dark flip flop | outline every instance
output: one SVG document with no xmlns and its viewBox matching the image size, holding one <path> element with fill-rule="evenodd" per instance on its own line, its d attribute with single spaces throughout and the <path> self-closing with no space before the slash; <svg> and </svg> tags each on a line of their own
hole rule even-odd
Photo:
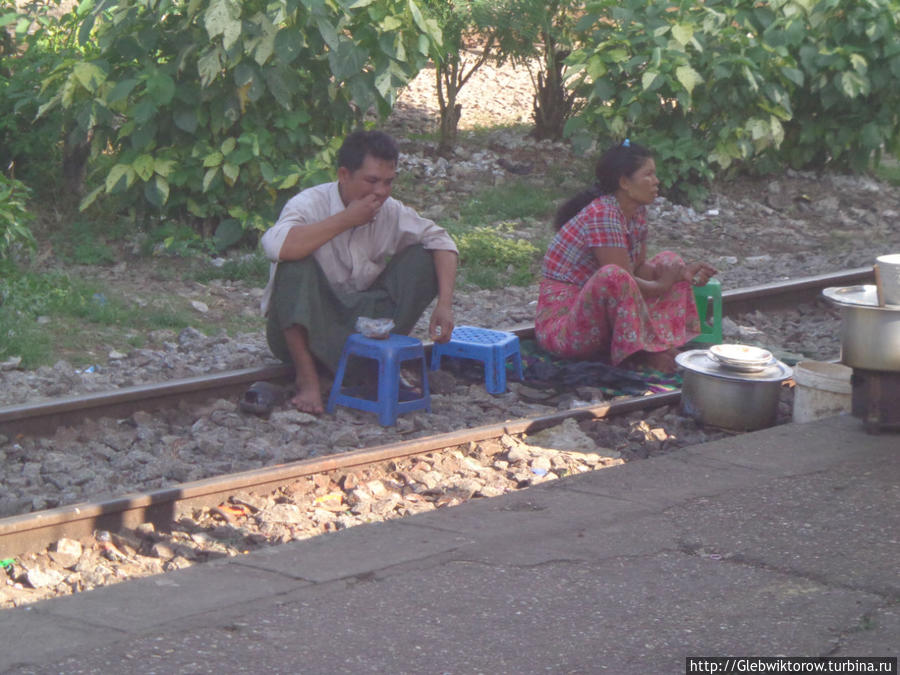
<svg viewBox="0 0 900 675">
<path fill-rule="evenodd" d="M 240 409 L 245 412 L 262 416 L 269 416 L 276 406 L 280 404 L 285 400 L 287 393 L 283 387 L 264 381 L 259 381 L 253 383 L 244 394 L 239 404 Z"/>
</svg>

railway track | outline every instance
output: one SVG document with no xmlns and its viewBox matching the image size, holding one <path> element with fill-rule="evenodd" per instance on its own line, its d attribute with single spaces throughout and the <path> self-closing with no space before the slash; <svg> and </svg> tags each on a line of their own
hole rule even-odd
<svg viewBox="0 0 900 675">
<path fill-rule="evenodd" d="M 165 530 L 183 510 L 217 506 L 239 491 L 276 489 L 306 477 L 341 470 L 347 470 L 518 434 L 531 434 L 571 418 L 581 421 L 610 418 L 678 403 L 679 391 L 589 406 L 543 416 L 509 421 L 402 442 L 195 481 L 168 488 L 91 503 L 82 503 L 0 519 L 0 558 L 13 557 L 41 549 L 62 538 L 80 539 L 100 530 L 115 531 L 148 522 Z M 117 391 L 0 409 L 0 433 L 12 438 L 17 434 L 50 433 L 54 428 L 91 417 L 126 415 L 136 410 L 155 410 L 188 400 L 235 395 L 255 380 L 288 380 L 291 371 L 286 366 L 251 369 Z M 871 270 L 866 268 L 723 292 L 723 303 L 725 316 L 755 310 L 772 311 L 814 299 L 824 287 L 870 282 Z M 533 336 L 533 329 L 521 326 L 516 332 L 522 337 Z"/>
<path fill-rule="evenodd" d="M 251 383 L 257 381 L 290 381 L 292 370 L 288 365 L 246 369 L 178 380 L 165 383 L 135 386 L 108 392 L 61 398 L 52 400 L 0 408 L 0 434 L 12 437 L 19 435 L 50 435 L 58 428 L 101 416 L 124 417 L 138 410 L 151 411 L 173 406 L 177 403 L 208 398 L 212 396 L 225 397 L 238 395 Z M 773 311 L 812 300 L 826 287 L 864 283 L 872 280 L 872 271 L 869 267 L 732 290 L 723 292 L 723 314 L 731 316 L 754 310 Z M 533 337 L 533 327 L 521 326 L 512 328 L 522 338 Z"/>
</svg>

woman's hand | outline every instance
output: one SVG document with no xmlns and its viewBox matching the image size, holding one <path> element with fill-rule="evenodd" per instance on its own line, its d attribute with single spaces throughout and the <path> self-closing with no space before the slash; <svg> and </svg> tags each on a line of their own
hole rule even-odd
<svg viewBox="0 0 900 675">
<path fill-rule="evenodd" d="M 717 270 L 705 262 L 694 262 L 684 266 L 682 279 L 690 283 L 695 286 L 704 286 L 715 273 L 716 275 Z"/>
<path fill-rule="evenodd" d="M 664 289 L 668 289 L 677 282 L 685 278 L 687 273 L 687 269 L 685 265 L 679 261 L 670 260 L 666 260 L 655 264 L 656 279 Z"/>
</svg>

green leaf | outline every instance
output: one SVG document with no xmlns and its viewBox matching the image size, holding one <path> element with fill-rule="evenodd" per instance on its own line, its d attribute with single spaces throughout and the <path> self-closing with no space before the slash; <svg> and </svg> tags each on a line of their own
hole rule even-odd
<svg viewBox="0 0 900 675">
<path fill-rule="evenodd" d="M 605 76 L 608 72 L 608 67 L 604 60 L 597 53 L 590 58 L 587 67 L 587 73 L 590 78 L 595 79 Z"/>
<path fill-rule="evenodd" d="M 236 66 L 233 72 L 233 78 L 235 83 L 239 88 L 251 82 L 254 78 L 255 71 L 254 68 L 246 64 L 242 63 Z"/>
<path fill-rule="evenodd" d="M 700 74 L 690 66 L 679 66 L 676 70 L 676 77 L 688 93 L 691 94 L 696 85 L 701 84 L 704 80 Z"/>
<path fill-rule="evenodd" d="M 197 201 L 191 198 L 186 199 L 186 204 L 188 212 L 197 217 L 201 218 L 205 218 L 208 214 L 208 210 L 205 206 L 201 206 Z"/>
<path fill-rule="evenodd" d="M 156 72 L 147 80 L 147 90 L 149 95 L 154 98 L 158 105 L 165 106 L 171 102 L 174 96 L 176 86 L 174 81 L 168 74 L 161 72 Z"/>
<path fill-rule="evenodd" d="M 117 82 L 106 97 L 107 104 L 112 105 L 127 98 L 138 84 L 139 80 L 135 78 L 130 78 Z"/>
<path fill-rule="evenodd" d="M 208 169 L 204 176 L 202 184 L 203 191 L 204 193 L 208 191 L 210 186 L 218 173 L 218 167 L 215 167 Z"/>
<path fill-rule="evenodd" d="M 414 1 L 415 0 L 408 0 L 408 6 L 414 21 L 416 25 L 423 33 L 428 34 L 430 33 L 429 28 L 421 11 Z"/>
<path fill-rule="evenodd" d="M 600 101 L 612 100 L 616 93 L 616 88 L 612 81 L 608 78 L 603 78 L 599 79 L 594 83 L 592 95 L 596 99 Z"/>
<path fill-rule="evenodd" d="M 694 33 L 694 26 L 687 24 L 677 24 L 672 27 L 672 34 L 675 40 L 683 47 L 689 43 L 693 37 Z"/>
<path fill-rule="evenodd" d="M 216 151 L 209 154 L 204 157 L 203 162 L 203 167 L 217 167 L 221 165 L 224 160 L 224 156 L 220 151 Z"/>
<path fill-rule="evenodd" d="M 153 157 L 148 154 L 142 154 L 135 159 L 132 163 L 132 167 L 140 179 L 146 182 L 154 175 L 155 165 Z"/>
<path fill-rule="evenodd" d="M 231 153 L 235 148 L 237 143 L 235 138 L 229 137 L 222 142 L 220 149 L 222 154 L 227 155 Z"/>
<path fill-rule="evenodd" d="M 168 178 L 176 166 L 176 161 L 169 159 L 155 158 L 154 163 L 154 170 L 156 174 Z"/>
<path fill-rule="evenodd" d="M 298 57 L 305 47 L 306 43 L 302 32 L 294 27 L 280 29 L 275 37 L 274 47 L 276 56 L 281 63 L 287 65 L 291 63 Z"/>
<path fill-rule="evenodd" d="M 618 63 L 624 62 L 629 59 L 629 54 L 627 50 L 620 48 L 616 48 L 610 50 L 605 53 L 609 60 Z"/>
<path fill-rule="evenodd" d="M 382 96 L 386 98 L 392 89 L 392 78 L 390 70 L 385 70 L 377 75 L 375 79 L 375 88 Z"/>
<path fill-rule="evenodd" d="M 228 185 L 231 186 L 236 182 L 240 172 L 240 167 L 237 165 L 230 162 L 225 162 L 222 167 L 222 171 Z"/>
<path fill-rule="evenodd" d="M 235 31 L 239 37 L 241 31 L 240 12 L 240 6 L 232 0 L 211 0 L 203 18 L 204 26 L 210 39 L 222 35 L 227 50 L 229 40 L 234 37 Z"/>
<path fill-rule="evenodd" d="M 336 29 L 326 19 L 319 17 L 316 22 L 320 35 L 328 47 L 332 50 L 336 50 L 339 45 L 339 39 Z"/>
<path fill-rule="evenodd" d="M 242 226 L 238 220 L 232 218 L 221 221 L 217 227 L 213 237 L 214 245 L 221 251 L 237 243 L 242 239 L 244 234 Z"/>
<path fill-rule="evenodd" d="M 142 125 L 147 123 L 154 117 L 157 112 L 157 107 L 155 102 L 149 97 L 144 97 L 132 110 L 132 114 L 133 118 L 137 124 Z"/>
<path fill-rule="evenodd" d="M 167 180 L 163 176 L 155 175 L 150 181 L 145 184 L 144 189 L 144 195 L 149 203 L 158 208 L 162 208 L 168 200 L 169 196 L 169 185 Z"/>
<path fill-rule="evenodd" d="M 265 14 L 259 14 L 257 21 L 261 36 L 258 42 L 252 51 L 253 57 L 256 63 L 261 66 L 265 64 L 270 58 L 276 49 L 276 38 L 278 34 L 278 28 Z"/>
<path fill-rule="evenodd" d="M 107 193 L 112 193 L 124 190 L 130 187 L 133 183 L 136 176 L 135 172 L 130 165 L 124 164 L 116 164 L 110 171 L 106 178 L 105 187 Z"/>
<path fill-rule="evenodd" d="M 105 186 L 101 185 L 90 192 L 81 200 L 78 207 L 80 212 L 87 210 L 96 200 L 101 193 L 105 190 Z"/>
<path fill-rule="evenodd" d="M 652 91 L 659 88 L 663 84 L 664 79 L 658 71 L 648 70 L 642 74 L 641 82 L 643 91 Z"/>
<path fill-rule="evenodd" d="M 296 185 L 299 181 L 301 177 L 299 173 L 292 173 L 283 178 L 279 184 L 278 183 L 278 188 L 282 190 L 291 188 Z"/>
<path fill-rule="evenodd" d="M 198 118 L 195 108 L 177 108 L 173 115 L 173 119 L 176 126 L 183 131 L 190 134 L 195 133 L 198 127 Z"/>
<path fill-rule="evenodd" d="M 388 15 L 381 23 L 380 28 L 383 32 L 388 33 L 395 31 L 400 28 L 403 24 L 402 20 L 398 17 Z"/>
<path fill-rule="evenodd" d="M 331 69 L 335 77 L 339 80 L 346 80 L 361 72 L 366 64 L 368 57 L 367 51 L 348 40 L 342 40 L 336 51 L 331 51 L 328 56 Z"/>
<path fill-rule="evenodd" d="M 848 98 L 852 99 L 860 95 L 868 92 L 869 84 L 867 79 L 854 72 L 845 72 L 839 74 L 836 78 L 836 85 L 841 92 Z"/>
<path fill-rule="evenodd" d="M 781 68 L 781 72 L 785 77 L 798 86 L 803 86 L 804 82 L 804 75 L 801 70 L 787 66 Z"/>
<path fill-rule="evenodd" d="M 766 138 L 770 132 L 770 126 L 764 121 L 757 118 L 749 120 L 745 127 L 754 141 Z"/>
<path fill-rule="evenodd" d="M 286 109 L 291 109 L 291 91 L 280 72 L 268 68 L 265 73 L 266 84 L 269 90 L 278 103 Z"/>
<path fill-rule="evenodd" d="M 207 50 L 201 54 L 197 62 L 198 72 L 200 76 L 202 85 L 207 86 L 217 78 L 222 69 L 222 64 L 221 60 L 222 54 L 220 49 L 217 45 L 213 45 Z"/>
<path fill-rule="evenodd" d="M 348 82 L 351 95 L 354 102 L 360 109 L 365 110 L 375 104 L 375 97 L 373 91 L 367 82 L 361 77 L 353 77 Z"/>
<path fill-rule="evenodd" d="M 73 75 L 82 86 L 89 92 L 93 94 L 106 79 L 106 75 L 104 71 L 93 62 L 78 62 L 73 68 Z"/>
<path fill-rule="evenodd" d="M 854 53 L 850 57 L 852 67 L 861 75 L 865 75 L 868 69 L 868 62 L 862 55 Z"/>
<path fill-rule="evenodd" d="M 83 46 L 89 43 L 96 18 L 95 14 L 90 14 L 84 18 L 78 31 L 78 44 Z"/>
</svg>

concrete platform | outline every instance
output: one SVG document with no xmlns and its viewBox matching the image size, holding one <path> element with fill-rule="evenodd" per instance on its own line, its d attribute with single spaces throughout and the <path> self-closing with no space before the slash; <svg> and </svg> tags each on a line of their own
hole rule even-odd
<svg viewBox="0 0 900 675">
<path fill-rule="evenodd" d="M 684 673 L 686 656 L 897 656 L 900 649 L 900 434 L 866 435 L 859 421 L 846 415 L 811 424 L 782 426 L 559 481 L 506 496 L 382 524 L 360 527 L 223 561 L 0 613 L 0 673 L 326 673 Z"/>
</svg>

